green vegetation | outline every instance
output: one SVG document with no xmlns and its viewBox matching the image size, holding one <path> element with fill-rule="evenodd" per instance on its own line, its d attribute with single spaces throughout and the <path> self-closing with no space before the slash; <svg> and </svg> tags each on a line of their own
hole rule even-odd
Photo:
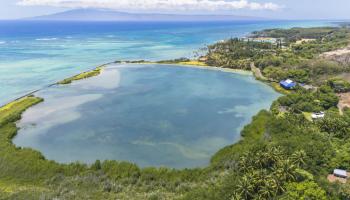
<svg viewBox="0 0 350 200">
<path fill-rule="evenodd" d="M 19 119 L 21 114 L 26 108 L 36 104 L 42 101 L 42 99 L 34 98 L 33 96 L 29 96 L 18 100 L 16 100 L 0 108 L 0 126 L 2 126 L 15 121 Z"/>
<path fill-rule="evenodd" d="M 65 79 L 59 82 L 57 83 L 59 84 L 63 84 L 61 85 L 68 84 L 69 84 L 73 82 L 74 81 L 80 80 L 88 78 L 99 75 L 101 72 L 103 68 L 101 65 L 100 67 L 98 67 L 93 70 L 81 73 L 72 77 Z"/>
<path fill-rule="evenodd" d="M 350 92 L 350 83 L 344 80 L 337 78 L 335 78 L 330 80 L 329 79 L 328 83 L 330 87 L 331 87 L 337 92 L 341 93 Z"/>
<path fill-rule="evenodd" d="M 219 42 L 208 47 L 207 59 L 207 64 L 213 66 L 218 66 L 228 68 L 243 69 L 250 70 L 252 63 L 261 70 L 263 74 L 268 80 L 278 82 L 283 79 L 290 78 L 300 83 L 307 83 L 317 85 L 322 85 L 325 80 L 350 70 L 350 63 L 343 63 L 322 59 L 320 58 L 320 54 L 330 51 L 345 47 L 349 44 L 350 38 L 350 30 L 347 28 L 329 28 L 304 28 L 282 29 L 271 29 L 253 33 L 253 37 L 272 37 L 276 39 L 276 42 L 262 42 L 242 40 L 236 38 L 227 40 L 223 42 Z M 284 41 L 282 47 L 279 43 L 280 39 Z"/>
<path fill-rule="evenodd" d="M 303 200 L 307 199 L 314 200 L 325 200 L 327 199 L 326 192 L 321 188 L 315 182 L 311 181 L 304 181 L 306 182 L 296 183 L 291 183 L 287 185 L 286 190 L 286 194 L 280 199 L 288 199 Z"/>
<path fill-rule="evenodd" d="M 256 59 L 263 57 L 266 54 L 272 53 L 274 46 L 273 44 L 266 42 L 263 43 L 259 42 L 249 42 L 235 38 L 236 39 L 231 39 L 208 46 L 207 64 L 211 66 L 216 66 L 228 68 L 243 69 L 245 70 L 250 69 L 251 62 Z"/>
<path fill-rule="evenodd" d="M 177 170 L 165 168 L 140 168 L 134 164 L 114 161 L 97 161 L 91 165 L 78 163 L 62 164 L 47 160 L 38 152 L 31 149 L 14 147 L 12 140 L 17 133 L 16 121 L 20 119 L 22 111 L 44 100 L 31 96 L 25 97 L 0 108 L 0 199 L 145 199 L 214 200 L 269 199 L 321 199 L 350 199 L 350 184 L 331 183 L 327 182 L 327 175 L 337 168 L 350 170 L 350 109 L 345 109 L 341 115 L 337 107 L 339 99 L 336 92 L 349 92 L 349 82 L 334 78 L 340 73 L 347 72 L 349 66 L 335 62 L 317 59 L 320 53 L 348 45 L 349 33 L 346 28 L 325 28 L 303 29 L 298 28 L 287 30 L 274 29 L 255 33 L 258 37 L 278 37 L 283 39 L 285 47 L 272 43 L 245 41 L 237 39 L 232 39 L 209 46 L 205 62 L 180 59 L 156 62 L 167 64 L 202 64 L 229 68 L 248 69 L 255 65 L 259 68 L 272 86 L 286 94 L 273 103 L 270 110 L 261 110 L 241 132 L 242 138 L 238 143 L 225 147 L 213 156 L 209 165 L 205 168 Z M 286 91 L 279 87 L 278 81 L 285 78 L 292 78 L 300 82 L 314 84 L 318 89 L 310 90 L 298 87 L 293 91 Z M 73 81 L 99 74 L 101 69 L 97 69 L 65 80 L 60 84 L 67 84 Z M 311 120 L 311 112 L 323 111 L 327 114 L 324 119 Z M 301 39 L 315 39 L 307 42 L 295 43 Z M 145 61 L 131 61 L 135 63 L 153 63 Z"/>
<path fill-rule="evenodd" d="M 316 27 L 314 28 L 301 28 L 281 29 L 269 29 L 261 31 L 257 31 L 253 32 L 253 37 L 263 37 L 282 38 L 286 43 L 291 44 L 289 43 L 294 43 L 302 39 L 317 39 L 319 40 L 332 34 L 338 31 L 338 28 L 332 27 Z"/>
<path fill-rule="evenodd" d="M 295 92 L 282 97 L 277 100 L 274 104 L 274 106 L 280 106 L 287 107 L 289 111 L 296 113 L 307 112 L 317 112 L 327 110 L 332 108 L 336 109 L 339 100 L 333 90 L 328 86 L 322 86 L 316 91 L 311 91 L 309 92 L 304 89 L 300 88 Z"/>
</svg>

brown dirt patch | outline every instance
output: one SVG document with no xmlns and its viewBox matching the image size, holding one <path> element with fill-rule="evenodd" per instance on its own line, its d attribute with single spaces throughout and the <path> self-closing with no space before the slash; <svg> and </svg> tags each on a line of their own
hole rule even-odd
<svg viewBox="0 0 350 200">
<path fill-rule="evenodd" d="M 350 62 L 350 46 L 348 46 L 348 47 L 340 49 L 334 50 L 335 51 L 326 52 L 320 55 L 320 57 L 325 59 L 338 62 L 342 64 L 349 64 Z"/>
<path fill-rule="evenodd" d="M 342 74 L 338 76 L 338 77 L 347 81 L 350 82 L 350 73 L 342 73 Z"/>
<path fill-rule="evenodd" d="M 329 174 L 327 178 L 329 182 L 334 183 L 335 182 L 339 182 L 345 184 L 347 181 L 347 179 L 337 177 L 332 174 Z"/>
<path fill-rule="evenodd" d="M 350 108 L 350 92 L 346 93 L 342 93 L 338 94 L 338 96 L 340 99 L 339 104 L 338 102 L 338 107 L 340 111 L 344 110 L 346 108 Z"/>
</svg>

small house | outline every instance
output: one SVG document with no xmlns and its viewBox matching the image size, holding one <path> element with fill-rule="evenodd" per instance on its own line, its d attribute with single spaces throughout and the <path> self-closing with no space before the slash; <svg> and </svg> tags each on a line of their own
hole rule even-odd
<svg viewBox="0 0 350 200">
<path fill-rule="evenodd" d="M 347 179 L 349 176 L 349 175 L 346 170 L 336 169 L 334 169 L 333 174 L 329 174 L 327 178 L 329 182 L 333 183 L 338 182 L 343 184 L 347 183 Z"/>
<path fill-rule="evenodd" d="M 315 119 L 320 119 L 325 117 L 325 113 L 323 112 L 319 112 L 317 113 L 312 113 L 311 117 L 313 118 L 311 119 L 317 120 Z"/>
<path fill-rule="evenodd" d="M 284 88 L 285 89 L 290 90 L 295 88 L 297 84 L 297 83 L 289 79 L 285 80 L 283 80 L 280 82 L 280 86 Z"/>
<path fill-rule="evenodd" d="M 207 62 L 208 60 L 209 59 L 205 56 L 201 56 L 198 60 L 198 61 L 203 62 Z"/>
<path fill-rule="evenodd" d="M 345 179 L 348 178 L 347 171 L 346 170 L 336 169 L 333 171 L 333 175 L 336 177 L 343 178 Z"/>
</svg>

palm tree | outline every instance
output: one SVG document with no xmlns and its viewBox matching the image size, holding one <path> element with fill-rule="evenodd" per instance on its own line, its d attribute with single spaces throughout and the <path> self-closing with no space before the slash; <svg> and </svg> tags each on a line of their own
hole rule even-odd
<svg viewBox="0 0 350 200">
<path fill-rule="evenodd" d="M 254 192 L 253 190 L 254 188 L 252 184 L 252 180 L 246 175 L 244 175 L 239 182 L 237 186 L 237 190 L 239 195 L 244 199 L 251 199 L 251 196 L 252 198 Z"/>
<path fill-rule="evenodd" d="M 263 185 L 260 186 L 259 190 L 258 195 L 260 199 L 270 199 L 277 195 L 278 191 L 278 186 L 275 180 L 270 176 L 266 176 L 263 181 Z"/>
<path fill-rule="evenodd" d="M 291 159 L 293 163 L 294 164 L 298 167 L 300 167 L 304 165 L 305 165 L 306 154 L 304 150 L 299 150 L 292 154 Z"/>
<path fill-rule="evenodd" d="M 249 158 L 245 155 L 243 155 L 239 158 L 238 163 L 238 170 L 242 172 L 244 172 L 246 170 L 248 162 L 247 159 Z"/>
<path fill-rule="evenodd" d="M 274 179 L 275 181 L 277 194 L 280 193 L 286 192 L 285 191 L 284 184 L 285 183 L 276 177 Z"/>
<path fill-rule="evenodd" d="M 288 159 L 286 160 L 282 160 L 279 162 L 278 162 L 276 167 L 275 168 L 275 173 L 277 178 L 278 176 L 279 180 L 285 181 L 289 181 L 297 179 L 296 178 L 296 171 L 295 173 L 296 168 L 297 168 L 295 164 L 294 164 Z"/>
<path fill-rule="evenodd" d="M 254 162 L 253 163 L 255 168 L 259 168 L 257 169 L 263 168 L 264 164 L 265 164 L 266 152 L 258 152 L 254 157 L 256 158 L 252 160 L 254 160 Z"/>
<path fill-rule="evenodd" d="M 283 154 L 283 153 L 280 147 L 272 147 L 268 149 L 268 161 L 269 159 L 268 167 L 272 167 L 281 160 L 282 160 Z"/>
<path fill-rule="evenodd" d="M 238 170 L 241 172 L 247 172 L 253 169 L 254 169 L 254 164 L 253 164 L 255 159 L 251 156 L 248 154 L 244 154 L 246 155 L 241 156 L 238 162 Z"/>
<path fill-rule="evenodd" d="M 242 200 L 242 197 L 239 193 L 235 192 L 234 193 L 231 198 L 231 200 Z"/>
</svg>

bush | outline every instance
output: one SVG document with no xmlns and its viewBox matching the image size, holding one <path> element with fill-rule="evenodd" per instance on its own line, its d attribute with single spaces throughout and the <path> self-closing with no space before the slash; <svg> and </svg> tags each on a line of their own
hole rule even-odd
<svg viewBox="0 0 350 200">
<path fill-rule="evenodd" d="M 306 200 L 304 199 L 311 200 L 324 200 L 328 199 L 326 195 L 326 192 L 314 182 L 312 181 L 307 181 L 309 182 L 294 183 L 290 183 L 287 185 L 287 189 L 286 194 L 280 199 L 287 200 L 291 199 L 298 200 Z"/>
<path fill-rule="evenodd" d="M 341 93 L 350 92 L 350 83 L 344 80 L 340 79 L 332 79 L 328 81 L 329 86 L 335 90 L 336 92 Z"/>
</svg>

